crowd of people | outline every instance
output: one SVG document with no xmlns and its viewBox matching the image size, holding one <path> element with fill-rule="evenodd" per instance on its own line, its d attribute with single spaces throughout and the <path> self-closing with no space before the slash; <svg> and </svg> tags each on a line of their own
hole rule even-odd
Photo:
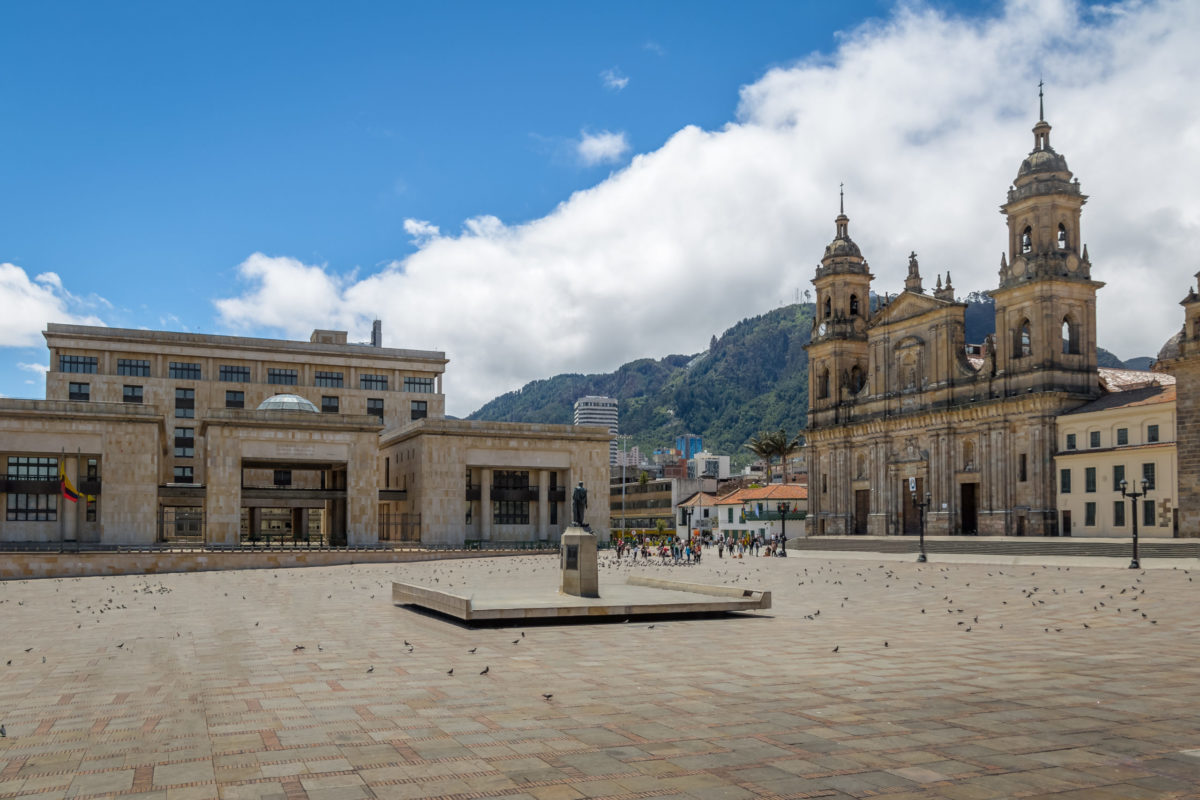
<svg viewBox="0 0 1200 800">
<path fill-rule="evenodd" d="M 772 557 L 786 557 L 786 536 L 773 534 L 769 536 L 748 534 L 739 535 L 731 534 L 701 537 L 695 536 L 686 540 L 674 536 L 652 537 L 642 535 L 614 540 L 613 546 L 618 562 L 628 555 L 635 563 L 639 557 L 646 563 L 657 557 L 662 564 L 685 564 L 700 563 L 705 550 L 715 551 L 717 558 Z"/>
</svg>

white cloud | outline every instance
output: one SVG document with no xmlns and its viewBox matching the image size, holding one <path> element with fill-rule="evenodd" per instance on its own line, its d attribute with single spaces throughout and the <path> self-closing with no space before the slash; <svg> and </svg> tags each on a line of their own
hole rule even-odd
<svg viewBox="0 0 1200 800">
<path fill-rule="evenodd" d="M 18 362 L 17 365 L 18 369 L 25 371 L 34 373 L 43 378 L 50 368 L 47 364 L 42 364 Z"/>
<path fill-rule="evenodd" d="M 409 218 L 404 220 L 403 225 L 405 231 L 411 236 L 418 246 L 423 246 L 440 235 L 439 227 L 427 221 Z"/>
<path fill-rule="evenodd" d="M 1200 71 L 1200 3 L 1136 2 L 1086 10 L 1067 0 L 1011 0 L 996 16 L 970 21 L 918 5 L 903 5 L 888 19 L 844 34 L 836 51 L 772 70 L 742 90 L 737 118 L 716 132 L 685 127 L 655 152 L 642 154 L 595 187 L 575 194 L 544 217 L 514 225 L 490 217 L 470 220 L 458 235 L 437 235 L 412 255 L 360 280 L 288 259 L 254 255 L 241 268 L 250 286 L 244 295 L 218 303 L 225 321 L 236 326 L 269 325 L 303 337 L 314 327 L 345 326 L 362 340 L 374 314 L 384 319 L 385 342 L 393 346 L 444 349 L 451 360 L 446 383 L 449 413 L 462 415 L 502 392 L 563 371 L 608 371 L 631 358 L 703 351 L 711 335 L 746 316 L 762 313 L 806 287 L 834 230 L 838 184 L 845 181 L 852 235 L 870 260 L 878 292 L 902 289 L 908 251 L 917 250 L 928 287 L 948 268 L 960 293 L 994 287 L 1007 232 L 997 209 L 1029 148 L 1037 112 L 1036 82 L 1045 75 L 1053 144 L 1067 159 L 1090 198 L 1082 226 L 1098 279 L 1109 284 L 1099 292 L 1099 343 L 1123 357 L 1154 353 L 1183 322 L 1178 302 L 1192 282 L 1193 254 L 1200 237 L 1200 198 L 1193 185 L 1200 168 L 1200 104 L 1185 102 Z"/>
<path fill-rule="evenodd" d="M 0 263 L 0 347 L 33 347 L 45 344 L 41 334 L 48 322 L 99 325 L 103 324 L 99 318 L 86 312 L 91 307 L 97 305 L 109 306 L 108 301 L 95 295 L 79 298 L 64 289 L 61 279 L 55 272 L 40 273 L 31 281 L 24 269 L 11 263 Z"/>
<path fill-rule="evenodd" d="M 614 133 L 606 130 L 595 133 L 581 132 L 581 137 L 576 147 L 579 156 L 586 165 L 593 165 L 604 163 L 613 163 L 619 161 L 631 147 L 624 132 Z"/>
<path fill-rule="evenodd" d="M 629 78 L 622 73 L 618 68 L 614 67 L 601 71 L 600 76 L 603 86 L 609 90 L 618 91 L 623 90 L 629 84 Z"/>
</svg>

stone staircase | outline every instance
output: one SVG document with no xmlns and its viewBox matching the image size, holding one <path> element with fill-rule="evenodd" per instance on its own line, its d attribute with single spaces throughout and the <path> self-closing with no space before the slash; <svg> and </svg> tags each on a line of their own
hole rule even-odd
<svg viewBox="0 0 1200 800">
<path fill-rule="evenodd" d="M 1127 557 L 1131 555 L 1131 539 L 1042 538 L 1038 537 L 926 537 L 926 552 L 932 554 L 979 554 L 1011 556 Z M 920 540 L 914 536 L 895 537 L 835 536 L 788 539 L 787 546 L 789 550 L 901 553 L 918 553 Z M 1200 539 L 1140 539 L 1139 554 L 1141 558 L 1200 558 Z"/>
</svg>

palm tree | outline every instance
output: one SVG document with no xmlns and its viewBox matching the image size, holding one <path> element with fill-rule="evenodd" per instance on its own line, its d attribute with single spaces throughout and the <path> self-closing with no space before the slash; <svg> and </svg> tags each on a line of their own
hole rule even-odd
<svg viewBox="0 0 1200 800">
<path fill-rule="evenodd" d="M 804 442 L 802 434 L 797 434 L 794 438 L 790 438 L 782 427 L 781 429 L 771 432 L 762 432 L 751 437 L 750 441 L 744 446 L 766 463 L 767 473 L 766 478 L 769 485 L 772 475 L 772 463 L 775 458 L 779 458 L 781 465 L 795 452 L 802 447 Z"/>
</svg>

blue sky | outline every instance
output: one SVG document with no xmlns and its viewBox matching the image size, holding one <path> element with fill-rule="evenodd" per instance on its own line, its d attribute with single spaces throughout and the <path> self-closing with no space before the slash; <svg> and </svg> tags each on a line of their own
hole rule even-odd
<svg viewBox="0 0 1200 800">
<path fill-rule="evenodd" d="M 311 327 L 345 327 L 364 339 L 371 316 L 384 318 L 386 345 L 447 350 L 449 412 L 463 415 L 496 394 L 555 372 L 609 370 L 630 358 L 702 350 L 712 333 L 796 296 L 831 235 L 837 183 L 847 180 L 854 235 L 890 264 L 911 246 L 963 272 L 962 290 L 991 287 L 1004 230 L 994 210 L 1028 145 L 1037 75 L 1047 74 L 1056 141 L 1089 191 L 1091 177 L 1071 155 L 1108 152 L 1094 130 L 1112 125 L 1102 117 L 1071 126 L 1089 104 L 1126 102 L 1136 82 L 1137 47 L 1150 47 L 1160 17 L 1173 16 L 1177 38 L 1195 34 L 1193 17 L 1171 3 L 1129 7 L 1124 17 L 1054 0 L 1001 3 L 775 2 L 743 3 L 46 3 L 0 5 L 0 109 L 0 395 L 41 396 L 44 322 L 75 319 L 110 325 L 304 338 Z M 920 162 L 934 145 L 980 172 L 979 197 L 957 246 L 937 222 L 959 212 L 905 196 L 914 182 L 896 164 Z M 1111 54 L 1105 64 L 1052 36 L 1021 37 L 1021 27 L 1039 21 L 1065 25 L 1064 34 Z M 1123 346 L 1099 339 L 1124 357 L 1151 352 L 1176 322 Z M 1171 108 L 1171 139 L 1186 150 L 1196 117 Z M 959 165 L 919 187 L 921 194 L 944 195 L 964 169 Z M 1195 214 L 1174 197 L 1181 241 L 1194 231 Z M 1191 271 L 1183 270 L 1161 291 L 1175 301 L 1186 291 Z M 1154 91 L 1188 76 L 1181 60 Z M 1121 149 L 1137 128 L 1110 131 Z M 878 290 L 896 290 L 901 279 L 888 275 Z M 1169 58 L 1192 58 L 1182 44 Z"/>
</svg>

